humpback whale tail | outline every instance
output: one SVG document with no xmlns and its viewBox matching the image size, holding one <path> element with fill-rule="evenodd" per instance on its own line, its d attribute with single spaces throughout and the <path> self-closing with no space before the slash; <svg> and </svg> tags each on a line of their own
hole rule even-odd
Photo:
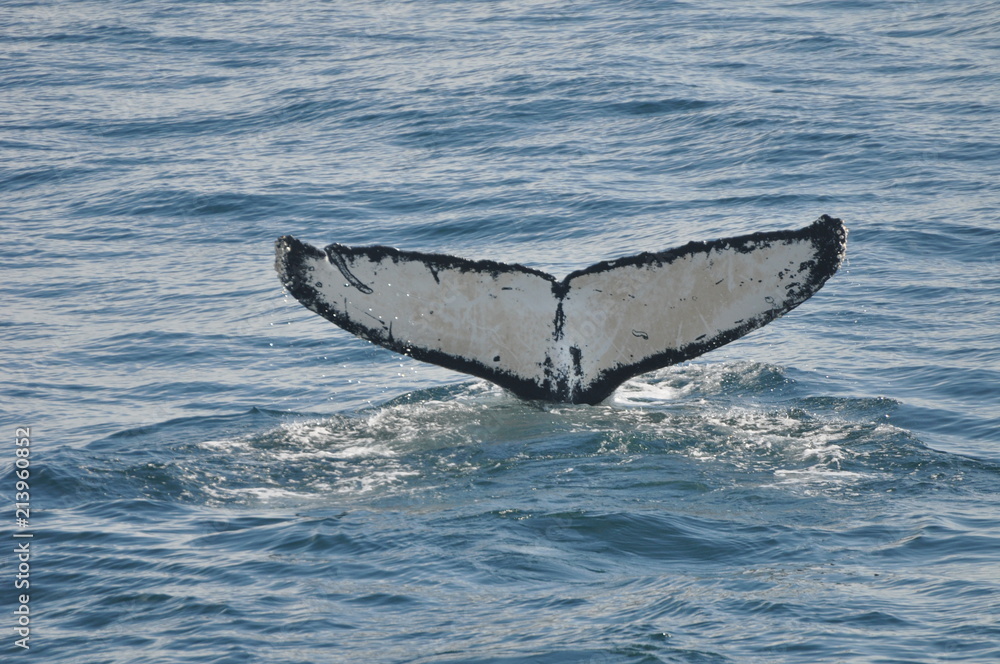
<svg viewBox="0 0 1000 664">
<path fill-rule="evenodd" d="M 606 399 L 620 384 L 633 376 L 688 360 L 741 337 L 793 309 L 818 291 L 840 266 L 845 253 L 847 231 L 842 221 L 825 215 L 801 230 L 755 233 L 595 263 L 560 280 L 541 271 L 519 265 L 397 250 L 386 246 L 350 247 L 334 243 L 321 250 L 287 235 L 277 239 L 275 267 L 284 286 L 301 304 L 351 333 L 396 352 L 494 382 L 522 398 L 594 404 Z"/>
</svg>

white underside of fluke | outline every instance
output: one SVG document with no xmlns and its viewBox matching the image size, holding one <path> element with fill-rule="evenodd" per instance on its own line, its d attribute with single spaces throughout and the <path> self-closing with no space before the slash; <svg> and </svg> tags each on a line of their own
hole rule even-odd
<svg viewBox="0 0 1000 664">
<path fill-rule="evenodd" d="M 334 244 L 321 251 L 287 236 L 278 240 L 276 265 L 285 287 L 304 305 L 359 336 L 401 353 L 491 380 L 526 398 L 595 403 L 607 397 L 621 382 L 634 375 L 694 357 L 754 330 L 806 300 L 835 272 L 844 255 L 846 232 L 841 221 L 825 216 L 806 229 L 749 235 L 599 263 L 558 281 L 550 275 L 521 266 L 402 251 L 380 246 L 353 248 Z"/>
</svg>

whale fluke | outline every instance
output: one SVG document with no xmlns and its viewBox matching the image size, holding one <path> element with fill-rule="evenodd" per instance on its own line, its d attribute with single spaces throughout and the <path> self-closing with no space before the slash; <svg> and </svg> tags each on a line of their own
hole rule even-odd
<svg viewBox="0 0 1000 664">
<path fill-rule="evenodd" d="M 526 399 L 595 404 L 607 398 L 621 383 L 634 376 L 693 358 L 741 337 L 793 309 L 814 294 L 835 273 L 845 256 L 847 230 L 841 220 L 824 215 L 804 229 L 758 233 L 689 244 L 668 250 L 603 261 L 559 279 L 522 265 L 406 251 L 383 246 L 350 247 L 334 243 L 322 250 L 285 235 L 276 241 L 276 269 L 285 288 L 304 306 L 359 337 L 414 358 L 489 380 Z"/>
</svg>

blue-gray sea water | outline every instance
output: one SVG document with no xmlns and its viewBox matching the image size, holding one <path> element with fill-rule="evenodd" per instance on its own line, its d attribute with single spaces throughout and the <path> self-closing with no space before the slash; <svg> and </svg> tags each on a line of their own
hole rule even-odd
<svg viewBox="0 0 1000 664">
<path fill-rule="evenodd" d="M 971 0 L 552 1 L 526 0 L 329 1 L 5 0 L 0 7 L 0 219 L 2 234 L 0 521 L 0 651 L 4 662 L 103 664 L 523 663 L 999 662 L 1000 642 L 1000 3 Z M 489 384 L 393 354 L 344 333 L 284 295 L 273 269 L 273 242 L 286 233 L 314 243 L 378 244 L 520 263 L 561 276 L 599 260 L 754 231 L 802 227 L 824 213 L 843 218 L 850 229 L 847 263 L 811 301 L 756 333 L 690 362 L 638 377 L 598 407 L 525 403 Z M 30 521 L 15 526 L 15 429 L 30 426 Z M 16 646 L 18 553 L 16 534 L 30 534 L 30 641 Z"/>
</svg>

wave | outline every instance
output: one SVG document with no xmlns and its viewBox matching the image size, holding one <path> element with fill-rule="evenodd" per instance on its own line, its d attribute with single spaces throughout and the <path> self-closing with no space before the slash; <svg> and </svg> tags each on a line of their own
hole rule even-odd
<svg viewBox="0 0 1000 664">
<path fill-rule="evenodd" d="M 472 496 L 485 486 L 518 487 L 530 476 L 542 483 L 624 489 L 659 486 L 682 495 L 739 490 L 747 495 L 774 492 L 818 492 L 835 497 L 870 490 L 917 491 L 937 477 L 958 477 L 977 461 L 932 450 L 911 432 L 891 424 L 890 417 L 901 405 L 890 399 L 806 395 L 781 367 L 757 362 L 676 366 L 629 382 L 603 405 L 579 406 L 521 401 L 495 386 L 479 381 L 411 392 L 370 408 L 324 416 L 260 409 L 230 415 L 183 418 L 116 433 L 82 448 L 58 450 L 42 472 L 50 491 L 68 504 L 113 499 L 162 501 L 204 507 L 340 505 L 383 509 L 418 506 L 453 500 L 463 491 Z"/>
</svg>

